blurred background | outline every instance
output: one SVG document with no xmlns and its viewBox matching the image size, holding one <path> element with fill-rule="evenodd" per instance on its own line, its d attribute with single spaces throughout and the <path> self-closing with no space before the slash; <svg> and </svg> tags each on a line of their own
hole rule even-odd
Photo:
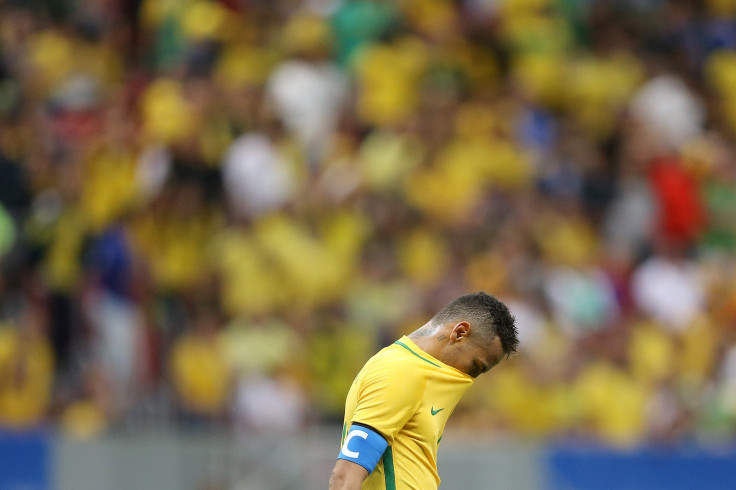
<svg viewBox="0 0 736 490">
<path fill-rule="evenodd" d="M 483 289 L 506 301 L 519 322 L 521 352 L 476 383 L 453 415 L 439 455 L 444 488 L 733 488 L 736 471 L 736 0 L 0 0 L 0 489 L 324 489 L 339 447 L 344 398 L 357 371 L 374 352 L 421 325 L 456 295 Z"/>
</svg>

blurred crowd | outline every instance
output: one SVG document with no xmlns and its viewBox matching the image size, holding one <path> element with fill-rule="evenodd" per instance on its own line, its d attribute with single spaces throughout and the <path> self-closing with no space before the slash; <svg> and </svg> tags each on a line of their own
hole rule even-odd
<svg viewBox="0 0 736 490">
<path fill-rule="evenodd" d="M 593 440 L 623 446 L 647 442 L 728 441 L 736 432 L 736 0 L 6 0 L 0 2 L 0 427 L 15 430 L 52 426 L 73 437 L 92 437 L 110 431 L 172 423 L 192 430 L 225 429 L 239 433 L 299 430 L 311 423 L 342 419 L 344 397 L 357 371 L 373 352 L 421 325 L 452 297 L 482 289 L 507 301 L 520 326 L 521 352 L 479 381 L 453 417 L 453 425 L 540 440 Z"/>
</svg>

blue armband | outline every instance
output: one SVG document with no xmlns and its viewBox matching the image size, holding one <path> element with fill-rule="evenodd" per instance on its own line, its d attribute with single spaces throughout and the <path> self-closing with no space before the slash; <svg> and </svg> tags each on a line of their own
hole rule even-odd
<svg viewBox="0 0 736 490">
<path fill-rule="evenodd" d="M 373 429 L 367 426 L 353 423 L 345 438 L 342 448 L 337 459 L 344 459 L 358 464 L 366 469 L 370 475 L 373 470 L 382 456 L 388 445 L 387 441 L 378 433 Z"/>
</svg>

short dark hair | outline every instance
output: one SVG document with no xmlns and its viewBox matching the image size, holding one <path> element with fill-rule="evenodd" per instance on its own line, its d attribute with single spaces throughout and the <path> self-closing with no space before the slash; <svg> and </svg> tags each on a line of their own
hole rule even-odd
<svg viewBox="0 0 736 490">
<path fill-rule="evenodd" d="M 467 321 L 482 333 L 482 337 L 489 341 L 496 337 L 500 338 L 504 354 L 507 356 L 516 351 L 519 343 L 517 329 L 514 316 L 510 312 L 506 305 L 493 296 L 481 291 L 461 296 L 452 301 L 440 310 L 432 319 L 432 323 L 439 325 L 457 321 Z"/>
</svg>

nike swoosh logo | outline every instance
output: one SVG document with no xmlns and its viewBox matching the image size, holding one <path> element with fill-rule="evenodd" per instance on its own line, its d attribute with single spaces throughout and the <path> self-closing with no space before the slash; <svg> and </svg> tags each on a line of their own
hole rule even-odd
<svg viewBox="0 0 736 490">
<path fill-rule="evenodd" d="M 441 409 L 434 410 L 433 405 L 431 408 L 431 415 L 435 415 L 441 411 L 445 409 L 443 408 L 439 408 Z"/>
</svg>

